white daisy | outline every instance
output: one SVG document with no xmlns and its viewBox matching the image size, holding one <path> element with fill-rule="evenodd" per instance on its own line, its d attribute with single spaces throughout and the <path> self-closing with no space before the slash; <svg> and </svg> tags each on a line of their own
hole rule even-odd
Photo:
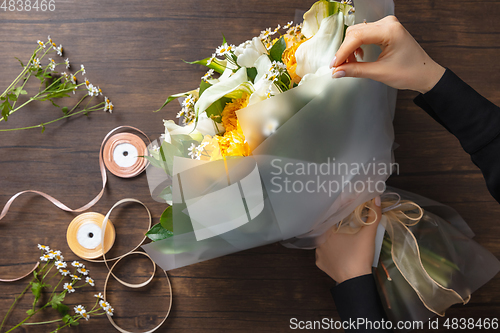
<svg viewBox="0 0 500 333">
<path fill-rule="evenodd" d="M 211 58 L 208 59 L 207 62 L 206 66 L 208 66 L 213 62 L 214 62 L 216 58 L 216 54 L 214 53 L 213 53 Z"/>
<path fill-rule="evenodd" d="M 68 291 L 68 293 L 72 293 L 76 291 L 75 290 L 71 284 L 69 283 L 65 283 L 64 285 L 64 289 Z"/>
<path fill-rule="evenodd" d="M 202 77 L 202 80 L 206 81 L 211 78 L 212 78 L 213 73 L 214 75 L 214 71 L 215 70 L 211 69 Z"/>
<path fill-rule="evenodd" d="M 32 66 L 36 68 L 40 68 L 40 62 L 39 58 L 36 58 L 33 62 Z"/>
<path fill-rule="evenodd" d="M 87 281 L 85 282 L 92 286 L 95 286 L 95 281 L 90 277 L 86 277 L 85 281 Z"/>
<path fill-rule="evenodd" d="M 81 314 L 82 317 L 88 321 L 88 320 L 90 317 L 88 313 L 86 312 L 85 312 Z"/>
<path fill-rule="evenodd" d="M 85 307 L 82 305 L 77 305 L 79 306 L 75 306 L 74 309 L 75 313 L 80 314 L 80 315 L 84 313 L 86 313 Z"/>
<path fill-rule="evenodd" d="M 100 299 L 99 304 L 104 310 L 109 310 L 107 309 L 111 307 L 109 303 L 104 301 L 105 300 L 101 300 Z"/>
<path fill-rule="evenodd" d="M 107 310 L 106 308 L 106 314 L 110 316 L 113 316 L 114 308 L 113 309 L 110 305 Z"/>
<path fill-rule="evenodd" d="M 72 266 L 77 268 L 82 267 L 83 267 L 85 266 L 77 261 L 73 261 L 71 264 Z"/>
<path fill-rule="evenodd" d="M 76 280 L 80 280 L 82 279 L 78 276 L 73 274 L 74 275 L 70 275 L 71 278 L 76 281 Z"/>
<path fill-rule="evenodd" d="M 103 293 L 98 293 L 100 294 L 95 294 L 94 297 L 101 299 L 103 299 L 104 298 L 102 294 Z"/>
<path fill-rule="evenodd" d="M 112 102 L 106 97 L 105 98 L 105 104 L 104 111 L 110 111 L 108 112 L 112 113 L 114 106 Z"/>
<path fill-rule="evenodd" d="M 53 259 L 53 256 L 52 255 L 47 253 L 48 254 L 45 254 L 42 256 L 40 258 L 41 261 L 45 261 L 47 262 L 52 259 Z"/>
<path fill-rule="evenodd" d="M 189 153 L 187 154 L 193 159 L 199 160 L 201 159 L 201 155 L 197 148 L 197 147 L 193 142 L 190 147 L 188 149 Z"/>
<path fill-rule="evenodd" d="M 49 59 L 49 69 L 52 71 L 56 70 L 55 69 L 56 65 L 55 61 L 51 58 L 47 58 Z"/>
<path fill-rule="evenodd" d="M 224 44 L 216 48 L 216 54 L 220 56 L 230 55 L 230 52 L 234 51 L 235 47 L 235 45 L 229 45 L 226 43 L 224 43 Z"/>
<path fill-rule="evenodd" d="M 55 263 L 55 267 L 58 269 L 62 269 L 67 267 L 67 263 L 62 261 L 56 261 Z"/>
<path fill-rule="evenodd" d="M 69 69 L 70 67 L 70 63 L 69 58 L 66 58 L 65 61 L 66 69 Z"/>
<path fill-rule="evenodd" d="M 53 44 L 53 42 L 49 34 L 48 36 L 48 40 L 51 45 Z"/>
<path fill-rule="evenodd" d="M 41 250 L 48 251 L 50 251 L 50 248 L 49 247 L 44 245 L 38 244 L 38 248 Z M 39 58 L 35 59 L 38 60 L 38 59 Z"/>
<path fill-rule="evenodd" d="M 77 80 L 76 75 L 70 74 L 69 75 L 72 83 L 75 84 L 77 83 Z M 75 89 L 76 91 L 76 86 Z"/>
<path fill-rule="evenodd" d="M 89 274 L 89 270 L 84 267 L 80 267 L 82 268 L 78 268 L 77 271 L 82 274 L 85 275 L 85 276 Z"/>
<path fill-rule="evenodd" d="M 62 56 L 63 52 L 63 48 L 62 45 L 59 45 L 59 47 L 55 47 L 54 45 L 54 49 L 59 56 Z"/>
<path fill-rule="evenodd" d="M 37 42 L 39 45 L 40 46 L 44 48 L 45 50 L 45 46 L 44 42 L 43 42 L 40 40 L 37 41 Z"/>
<path fill-rule="evenodd" d="M 82 76 L 86 74 L 86 71 L 83 64 L 81 64 L 81 66 Z"/>
<path fill-rule="evenodd" d="M 70 275 L 71 273 L 69 270 L 65 269 L 59 269 L 59 273 L 60 271 L 61 275 L 66 276 Z"/>
<path fill-rule="evenodd" d="M 293 23 L 293 21 L 291 21 L 287 23 L 284 27 L 284 29 L 287 29 L 291 27 Z"/>
</svg>

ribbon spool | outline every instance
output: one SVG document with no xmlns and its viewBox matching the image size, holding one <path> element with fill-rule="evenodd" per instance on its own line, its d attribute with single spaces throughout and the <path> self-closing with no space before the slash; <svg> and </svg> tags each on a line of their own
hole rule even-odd
<svg viewBox="0 0 500 333">
<path fill-rule="evenodd" d="M 115 134 L 108 139 L 103 149 L 103 159 L 107 169 L 116 176 L 123 178 L 129 178 L 134 177 L 141 173 L 147 167 L 147 159 L 138 156 L 147 156 L 148 153 L 146 145 L 140 137 L 131 133 L 126 132 Z"/>
<path fill-rule="evenodd" d="M 103 246 L 104 248 L 104 253 L 106 253 L 110 250 L 114 243 L 116 234 L 114 227 L 110 220 L 107 220 L 106 232 L 103 239 L 104 246 L 101 245 L 102 231 L 102 226 L 105 216 L 98 213 L 89 212 L 76 216 L 68 227 L 66 236 L 68 244 L 72 252 L 79 257 L 86 260 L 100 258 L 103 254 Z"/>
</svg>

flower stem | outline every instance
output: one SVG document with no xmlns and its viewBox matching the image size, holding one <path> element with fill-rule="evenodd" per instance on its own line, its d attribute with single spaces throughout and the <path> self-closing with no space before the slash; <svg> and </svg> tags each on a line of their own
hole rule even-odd
<svg viewBox="0 0 500 333">
<path fill-rule="evenodd" d="M 63 320 L 61 319 L 56 319 L 54 320 L 42 322 L 28 323 L 24 323 L 23 326 L 34 325 L 39 325 L 53 323 L 58 322 Z"/>
<path fill-rule="evenodd" d="M 28 284 L 21 294 L 17 296 L 4 317 L 1 323 L 0 324 L 0 332 L 3 327 L 5 322 L 12 311 L 14 307 L 14 306 L 21 297 L 26 293 L 30 286 L 30 283 L 28 283 Z M 33 278 L 32 281 L 34 280 Z"/>
</svg>

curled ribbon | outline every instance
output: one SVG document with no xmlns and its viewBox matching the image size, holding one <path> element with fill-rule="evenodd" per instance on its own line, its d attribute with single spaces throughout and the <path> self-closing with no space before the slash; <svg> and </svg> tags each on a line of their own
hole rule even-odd
<svg viewBox="0 0 500 333">
<path fill-rule="evenodd" d="M 103 140 L 100 147 L 99 158 L 99 164 L 102 181 L 102 188 L 95 198 L 85 205 L 76 209 L 72 209 L 67 206 L 52 196 L 40 191 L 32 190 L 28 190 L 22 191 L 12 196 L 5 205 L 0 214 L 0 220 L 2 220 L 6 215 L 15 199 L 25 193 L 33 193 L 44 197 L 57 207 L 64 211 L 80 213 L 87 210 L 96 204 L 101 198 L 104 192 L 107 181 L 106 169 L 103 157 L 104 153 L 104 148 L 107 142 L 111 139 L 113 134 L 117 133 L 124 130 L 130 130 L 138 132 L 144 136 L 150 144 L 151 142 L 146 134 L 137 128 L 130 126 L 119 126 L 108 133 Z M 0 282 L 12 282 L 20 280 L 28 276 L 38 267 L 38 262 L 37 265 L 29 272 L 15 279 L 0 279 Z M 141 172 L 146 168 L 149 163 L 145 163 Z M 139 172 L 135 174 L 141 173 Z"/>
<path fill-rule="evenodd" d="M 445 287 L 429 275 L 422 262 L 418 242 L 414 235 L 409 228 L 420 222 L 424 215 L 424 211 L 419 205 L 412 201 L 402 200 L 398 193 L 388 192 L 381 195 L 382 203 L 382 215 L 387 218 L 381 219 L 381 223 L 385 228 L 391 240 L 391 257 L 397 269 L 416 293 L 423 304 L 428 310 L 440 316 L 444 316 L 444 310 L 454 304 L 459 303 L 466 304 L 470 299 L 470 294 L 465 300 L 456 290 Z M 365 208 L 373 210 L 367 202 L 359 207 L 348 217 L 340 222 L 337 231 L 343 233 L 355 233 L 361 229 L 361 227 L 372 224 L 376 219 L 372 222 L 365 222 L 362 218 L 362 212 Z M 355 227 L 350 223 L 343 223 L 347 221 L 355 221 Z M 410 212 L 415 210 L 419 212 L 413 216 Z M 397 198 L 392 200 L 387 198 L 392 196 Z"/>
</svg>

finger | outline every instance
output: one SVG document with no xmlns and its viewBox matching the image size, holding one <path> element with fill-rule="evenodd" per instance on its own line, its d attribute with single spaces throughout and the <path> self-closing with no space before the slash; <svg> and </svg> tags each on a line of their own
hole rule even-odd
<svg viewBox="0 0 500 333">
<path fill-rule="evenodd" d="M 354 52 L 352 55 L 351 53 L 348 57 L 346 62 L 349 63 L 353 63 L 357 62 L 357 60 Z"/>
<path fill-rule="evenodd" d="M 379 44 L 377 45 L 385 44 L 386 39 L 386 30 L 380 24 L 374 23 L 369 23 L 365 24 L 359 24 L 348 28 L 344 41 L 337 52 L 336 55 L 335 61 L 332 62 L 332 67 L 335 67 L 345 62 L 349 55 L 353 53 L 363 45 L 372 44 Z"/>
<path fill-rule="evenodd" d="M 335 68 L 332 74 L 334 78 L 346 77 L 350 77 L 369 78 L 378 81 L 384 82 L 384 78 L 386 74 L 382 64 L 378 61 L 376 62 L 359 62 L 343 64 L 340 66 Z"/>
</svg>

